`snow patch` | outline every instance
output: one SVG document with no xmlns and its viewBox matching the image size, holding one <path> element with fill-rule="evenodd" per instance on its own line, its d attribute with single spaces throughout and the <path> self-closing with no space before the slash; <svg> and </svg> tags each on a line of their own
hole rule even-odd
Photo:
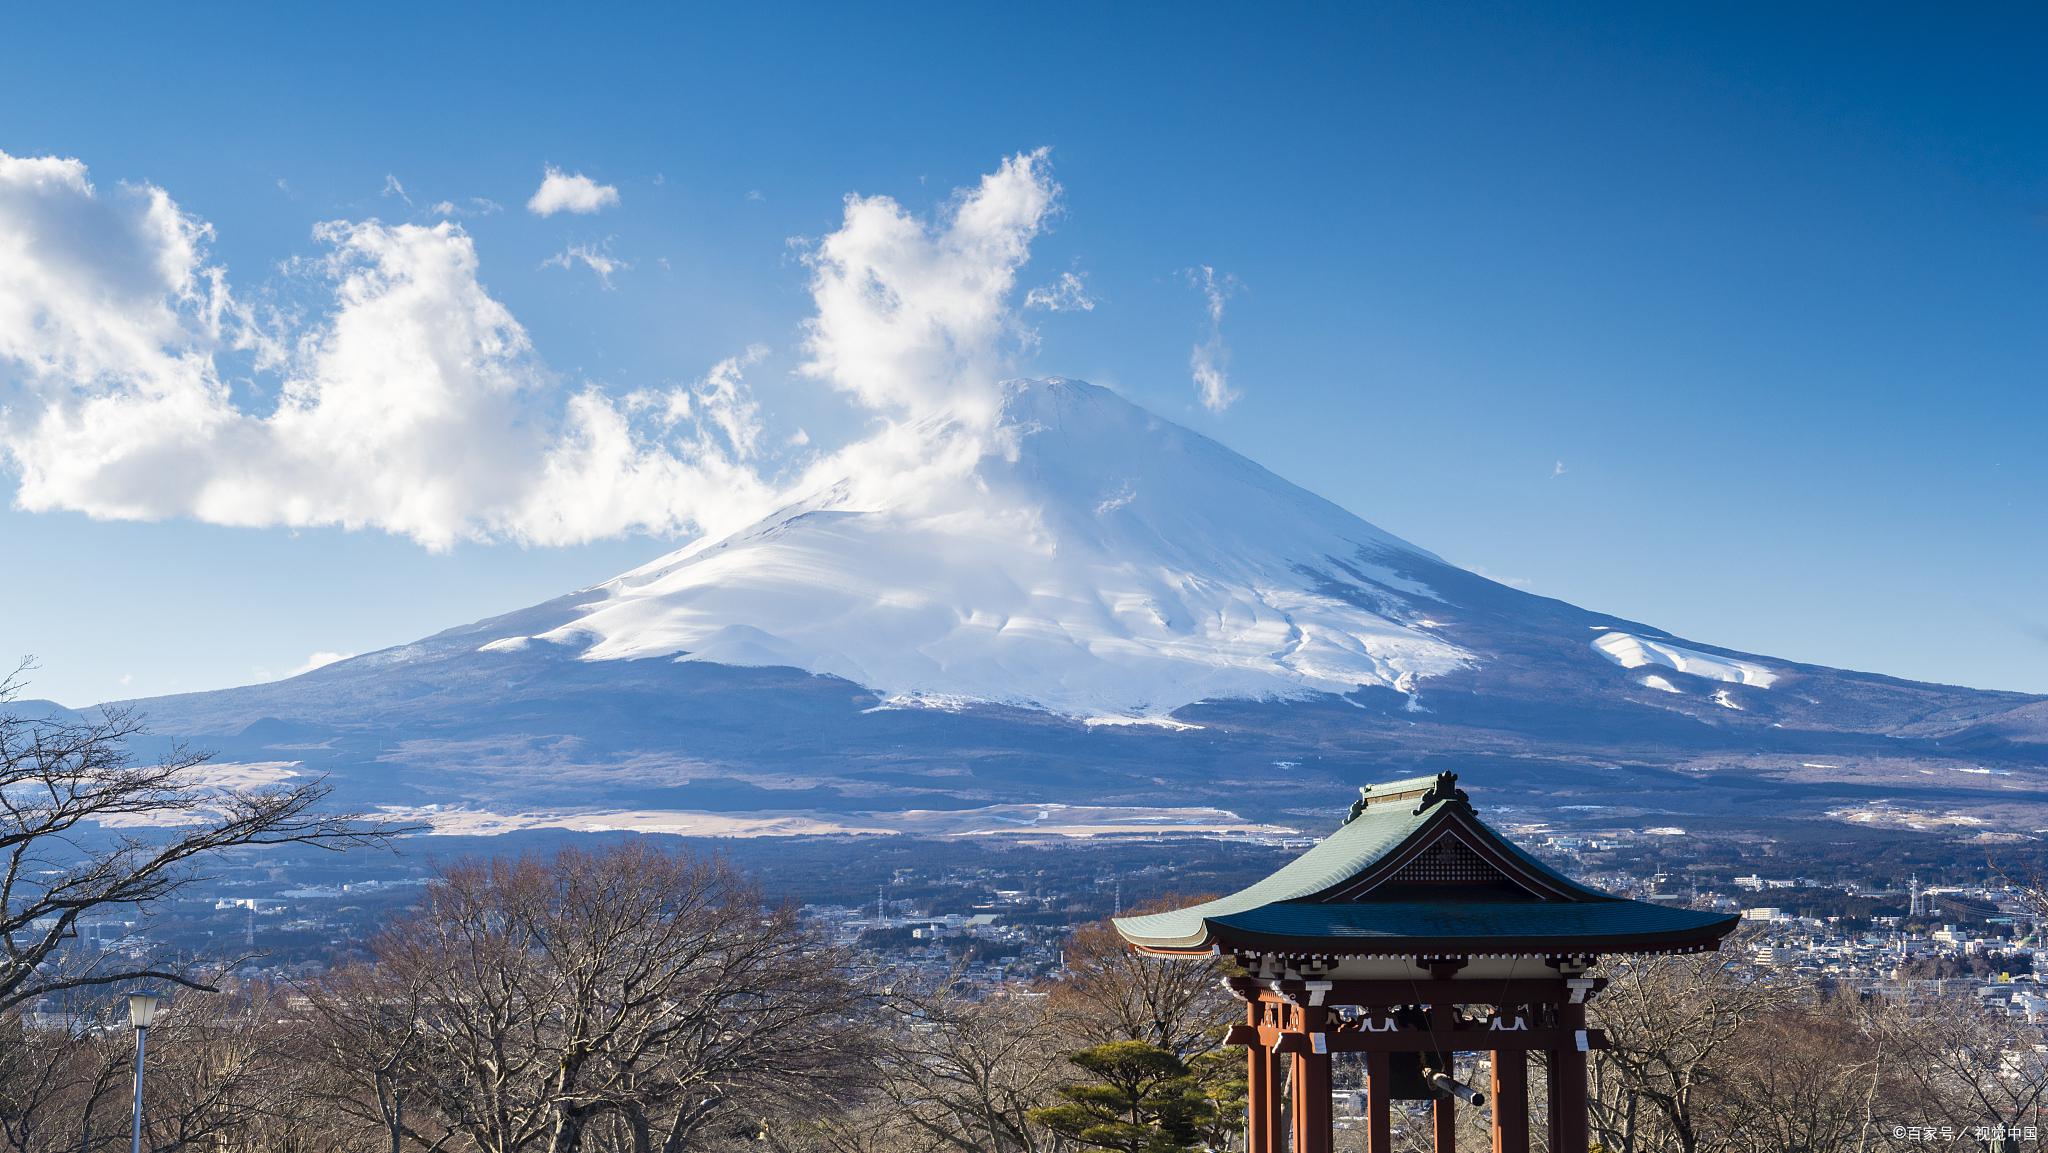
<svg viewBox="0 0 2048 1153">
<path fill-rule="evenodd" d="M 1839 821 L 1866 826 L 1927 832 L 1973 828 L 1986 824 L 1985 819 L 1965 814 L 1910 810 L 1897 807 L 1888 801 L 1878 801 L 1866 806 L 1829 810 L 1825 816 Z"/>
<path fill-rule="evenodd" d="M 1758 663 L 1704 653 L 1666 641 L 1651 640 L 1620 631 L 1608 631 L 1591 642 L 1601 654 L 1623 668 L 1632 669 L 1655 665 L 1681 673 L 1718 681 L 1768 689 L 1778 678 L 1778 674 Z"/>
<path fill-rule="evenodd" d="M 1097 505 L 1096 512 L 1098 516 L 1107 515 L 1129 505 L 1136 497 L 1136 493 L 1130 484 L 1126 483 L 1115 495 L 1105 499 Z"/>
<path fill-rule="evenodd" d="M 1656 674 L 1650 674 L 1643 677 L 1640 683 L 1645 687 L 1668 693 L 1683 695 L 1682 691 L 1663 676 Z"/>
<path fill-rule="evenodd" d="M 1041 804 L 1002 804 L 967 810 L 846 813 L 776 811 L 715 813 L 689 810 L 595 809 L 502 812 L 481 807 L 432 805 L 379 807 L 380 814 L 389 820 L 423 826 L 429 835 L 495 836 L 535 829 L 563 829 L 581 832 L 629 832 L 749 838 L 856 834 L 987 838 L 1009 836 L 1115 837 L 1177 835 L 1269 838 L 1299 832 L 1289 827 L 1252 822 L 1228 810 L 1203 807 L 1165 808 Z"/>
<path fill-rule="evenodd" d="M 1178 721 L 1167 717 L 1155 716 L 1097 716 L 1085 718 L 1083 723 L 1087 728 L 1140 726 L 1157 727 L 1175 731 L 1200 731 L 1205 726 Z"/>
<path fill-rule="evenodd" d="M 228 810 L 217 798 L 226 791 L 265 788 L 279 785 L 301 775 L 302 761 L 209 762 L 194 767 L 181 775 L 181 779 L 201 795 L 196 807 L 100 813 L 89 819 L 106 829 L 182 827 L 224 817 Z"/>
</svg>

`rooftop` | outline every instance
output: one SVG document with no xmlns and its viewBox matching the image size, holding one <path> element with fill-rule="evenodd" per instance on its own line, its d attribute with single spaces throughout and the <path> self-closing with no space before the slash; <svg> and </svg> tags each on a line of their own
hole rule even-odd
<svg viewBox="0 0 2048 1153">
<path fill-rule="evenodd" d="M 1452 772 L 1366 786 L 1339 829 L 1275 873 L 1243 890 L 1215 900 L 1162 913 L 1118 918 L 1115 927 L 1130 944 L 1146 952 L 1173 954 L 1221 952 L 1367 956 L 1521 955 L 1686 952 L 1713 948 L 1738 922 L 1734 917 L 1627 899 L 1581 885 L 1534 858 L 1481 821 Z"/>
</svg>

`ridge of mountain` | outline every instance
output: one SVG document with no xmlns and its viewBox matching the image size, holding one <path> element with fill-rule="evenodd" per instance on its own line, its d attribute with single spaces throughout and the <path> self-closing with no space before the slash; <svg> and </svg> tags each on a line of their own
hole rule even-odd
<svg viewBox="0 0 2048 1153">
<path fill-rule="evenodd" d="M 847 477 L 732 535 L 694 543 L 600 585 L 275 683 L 139 701 L 160 733 L 217 748 L 224 757 L 330 774 L 345 799 L 404 810 L 829 814 L 967 810 L 1020 803 L 1219 809 L 1280 821 L 1309 793 L 1450 767 L 1532 814 L 1573 807 L 1640 824 L 1807 821 L 1980 835 L 2048 826 L 2048 698 L 1924 684 L 1729 650 L 1508 587 L 1454 566 L 1206 439 L 1093 385 L 1052 380 L 1012 383 L 992 428 L 933 421 L 921 429 L 945 468 Z"/>
</svg>

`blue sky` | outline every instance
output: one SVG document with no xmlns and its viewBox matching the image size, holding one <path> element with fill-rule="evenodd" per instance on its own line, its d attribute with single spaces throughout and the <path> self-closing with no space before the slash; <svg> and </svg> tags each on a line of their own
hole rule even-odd
<svg viewBox="0 0 2048 1153">
<path fill-rule="evenodd" d="M 739 357 L 772 460 L 856 437 L 875 413 L 800 371 L 813 276 L 802 245 L 840 229 L 847 194 L 893 197 L 907 214 L 931 214 L 1015 155 L 1042 148 L 1062 194 L 1017 275 L 1017 320 L 1038 334 L 1015 368 L 1106 383 L 1447 558 L 1511 583 L 1718 645 L 1917 678 L 2048 692 L 2048 398 L 2048 110 L 2037 68 L 2044 18 L 2018 7 L 1949 14 L 1730 5 L 1686 13 L 1633 6 L 1320 9 L 911 6 L 687 12 L 223 5 L 74 14 L 48 5 L 9 13 L 0 34 L 20 46 L 0 76 L 0 154 L 80 161 L 100 207 L 159 188 L 185 220 L 210 226 L 204 257 L 282 349 L 323 328 L 345 278 L 390 269 L 400 225 L 459 229 L 480 287 L 530 339 L 521 363 L 550 405 L 577 394 L 702 388 L 718 363 Z M 33 693 L 73 703 L 213 687 L 288 673 L 317 653 L 365 652 L 604 579 L 683 539 L 657 530 L 560 545 L 523 527 L 423 548 L 417 532 L 283 523 L 247 503 L 228 516 L 129 493 L 155 520 L 89 518 L 91 477 L 25 501 L 17 460 L 0 520 L 0 651 L 38 657 Z M 1202 267 L 1227 286 L 1218 349 L 1236 401 L 1217 412 L 1199 402 L 1190 351 L 1212 338 Z M 617 202 L 590 213 L 529 211 L 547 166 L 616 190 Z M 223 336 L 216 356 L 237 404 L 264 411 L 280 376 Z M 1079 276 L 1093 309 L 1023 310 L 1024 292 Z M 25 412 L 21 365 L 0 360 L 0 393 Z M 606 286 L 576 250 L 619 263 Z M 458 442 L 434 460 L 490 466 Z M 345 221 L 354 254 L 315 225 Z"/>
</svg>

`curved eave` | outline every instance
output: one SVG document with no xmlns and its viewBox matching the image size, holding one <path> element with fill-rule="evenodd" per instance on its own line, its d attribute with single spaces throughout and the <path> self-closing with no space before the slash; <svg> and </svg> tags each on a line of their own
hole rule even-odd
<svg viewBox="0 0 2048 1153">
<path fill-rule="evenodd" d="M 1130 944 L 1144 952 L 1170 957 L 1217 952 L 1268 953 L 1330 957 L 1503 956 L 1696 952 L 1712 949 L 1739 924 L 1739 918 L 1622 900 L 1589 903 L 1464 906 L 1370 905 L 1269 907 L 1238 915 L 1204 919 L 1198 932 L 1182 936 L 1144 936 L 1118 926 Z M 1523 928 L 1509 929 L 1505 922 L 1522 922 Z"/>
<path fill-rule="evenodd" d="M 1486 937 L 1414 937 L 1379 943 L 1270 935 L 1240 934 L 1216 938 L 1208 947 L 1191 951 L 1198 954 L 1243 952 L 1325 957 L 1428 957 L 1617 955 L 1714 951 L 1726 932 L 1703 931 L 1686 934 L 1627 934 L 1597 937 L 1579 936 L 1533 937 L 1507 939 Z M 1144 949 L 1140 951 L 1187 956 L 1189 951 Z"/>
</svg>

